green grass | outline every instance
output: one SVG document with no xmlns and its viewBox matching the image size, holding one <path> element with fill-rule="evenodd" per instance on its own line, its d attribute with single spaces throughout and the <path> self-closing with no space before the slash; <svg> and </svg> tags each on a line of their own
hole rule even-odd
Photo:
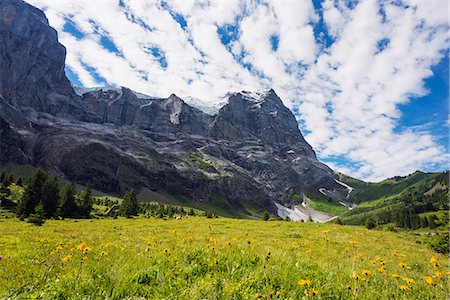
<svg viewBox="0 0 450 300">
<path fill-rule="evenodd" d="M 213 172 L 217 173 L 217 170 L 215 166 L 211 163 L 207 161 L 206 161 L 201 153 L 193 152 L 189 154 L 189 157 L 191 161 L 197 163 L 199 168 L 207 172 Z"/>
<path fill-rule="evenodd" d="M 342 214 L 348 211 L 348 208 L 338 203 L 332 202 L 327 202 L 329 201 L 318 199 L 320 200 L 310 200 L 309 205 L 312 209 L 326 213 L 333 216 Z"/>
<path fill-rule="evenodd" d="M 269 299 L 269 293 L 279 291 L 282 299 L 314 299 L 311 295 L 312 289 L 319 291 L 317 299 L 442 299 L 447 297 L 448 281 L 446 273 L 449 267 L 447 258 L 443 255 L 436 254 L 422 244 L 416 244 L 413 237 L 390 232 L 372 231 L 359 227 L 311 223 L 272 222 L 191 217 L 180 220 L 141 219 L 118 219 L 47 221 L 41 228 L 13 219 L 0 219 L 0 279 L 0 298 L 25 299 L 251 299 L 258 293 L 265 299 Z M 303 279 L 312 281 L 308 286 L 299 286 L 298 281 Z M 432 276 L 433 285 L 429 285 L 424 281 L 423 276 Z M 435 255 L 438 266 L 433 266 L 429 260 Z M 82 242 L 90 248 L 87 252 L 81 252 Z M 364 277 L 364 281 L 355 279 L 352 274 Z M 408 289 L 404 292 L 398 288 L 404 284 Z M 411 278 L 415 281 L 407 284 L 404 278 Z M 400 278 L 393 278 L 390 274 L 398 274 Z M 368 270 L 370 275 L 363 275 L 364 270 Z M 381 269 L 383 260 L 386 266 Z"/>
</svg>

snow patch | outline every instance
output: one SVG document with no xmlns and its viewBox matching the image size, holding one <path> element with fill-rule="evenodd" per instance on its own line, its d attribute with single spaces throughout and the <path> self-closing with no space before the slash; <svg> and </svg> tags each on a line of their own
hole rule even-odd
<svg viewBox="0 0 450 300">
<path fill-rule="evenodd" d="M 75 93 L 80 96 L 84 96 L 82 95 L 86 93 L 101 91 L 104 92 L 111 91 L 115 91 L 121 95 L 122 95 L 122 87 L 117 88 L 117 87 L 112 86 L 96 87 L 81 87 L 73 86 Z"/>
<path fill-rule="evenodd" d="M 183 101 L 189 105 L 198 109 L 209 115 L 213 116 L 218 114 L 219 110 L 228 103 L 228 98 L 225 96 L 216 100 L 210 101 L 208 101 L 194 97 L 189 96 L 185 96 L 181 98 Z"/>
<path fill-rule="evenodd" d="M 319 188 L 319 190 L 318 191 L 324 195 L 327 196 L 326 191 L 328 191 L 324 188 Z"/>
</svg>

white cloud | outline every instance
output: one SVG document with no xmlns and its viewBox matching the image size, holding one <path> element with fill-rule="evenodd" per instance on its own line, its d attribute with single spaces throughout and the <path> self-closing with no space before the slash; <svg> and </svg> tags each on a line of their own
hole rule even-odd
<svg viewBox="0 0 450 300">
<path fill-rule="evenodd" d="M 402 113 L 399 104 L 407 105 L 412 98 L 428 94 L 423 80 L 432 75 L 431 67 L 439 62 L 448 47 L 448 3 L 442 0 L 373 1 L 362 1 L 349 8 L 346 1 L 322 1 L 323 20 L 311 1 L 172 1 L 166 2 L 125 1 L 123 7 L 107 1 L 66 1 L 30 0 L 32 4 L 44 9 L 52 25 L 58 30 L 61 43 L 68 47 L 67 64 L 85 86 L 94 86 L 100 84 L 92 69 L 109 83 L 126 86 L 137 91 L 163 97 L 171 94 L 188 95 L 213 103 L 228 91 L 273 87 L 288 107 L 297 109 L 301 113 L 298 117 L 309 141 L 321 157 L 335 169 L 360 178 L 375 180 L 396 175 L 405 175 L 417 169 L 432 168 L 445 163 L 448 157 L 443 146 L 439 145 L 429 130 L 413 128 L 401 130 L 397 129 Z M 228 45 L 223 45 L 217 30 L 227 25 L 238 26 Z M 325 34 L 315 37 L 313 29 L 322 21 L 332 40 L 331 46 L 324 45 Z M 85 36 L 79 39 L 64 31 L 64 26 L 69 18 Z M 100 44 L 105 37 L 112 41 L 120 53 L 111 52 Z M 332 160 L 337 156 L 347 158 L 345 165 Z M 274 50 L 271 40 L 274 36 L 279 40 Z M 156 48 L 162 57 L 153 57 Z M 166 66 L 159 64 L 164 58 Z"/>
</svg>

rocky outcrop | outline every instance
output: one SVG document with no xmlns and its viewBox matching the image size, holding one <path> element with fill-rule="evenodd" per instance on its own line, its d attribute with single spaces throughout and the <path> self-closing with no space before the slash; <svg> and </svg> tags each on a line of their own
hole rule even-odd
<svg viewBox="0 0 450 300">
<path fill-rule="evenodd" d="M 0 4 L 0 107 L 1 159 L 43 167 L 57 175 L 82 184 L 91 181 L 98 190 L 120 194 L 130 187 L 186 197 L 192 201 L 234 209 L 248 215 L 251 210 L 277 212 L 273 202 L 289 203 L 293 194 L 308 193 L 311 198 L 321 187 L 330 190 L 342 187 L 336 183 L 333 171 L 317 159 L 313 150 L 300 133 L 296 119 L 273 90 L 252 93 L 244 92 L 231 94 L 227 102 L 216 115 L 211 116 L 187 104 L 174 94 L 164 99 L 140 96 L 126 88 L 93 90 L 80 95 L 75 93 L 64 73 L 65 48 L 58 43 L 56 31 L 50 27 L 44 14 L 39 10 L 19 0 L 2 0 Z"/>
</svg>

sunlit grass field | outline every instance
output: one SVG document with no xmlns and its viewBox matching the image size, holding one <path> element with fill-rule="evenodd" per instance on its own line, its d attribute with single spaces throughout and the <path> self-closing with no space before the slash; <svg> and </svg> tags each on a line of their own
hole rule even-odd
<svg viewBox="0 0 450 300">
<path fill-rule="evenodd" d="M 119 219 L 47 221 L 41 228 L 15 219 L 0 219 L 0 298 L 25 299 L 258 299 L 447 299 L 448 285 L 448 258 L 433 251 L 411 239 L 392 232 L 372 231 L 359 227 L 309 223 L 273 222 L 227 219 L 208 219 L 196 216 L 179 220 L 143 219 Z"/>
</svg>

